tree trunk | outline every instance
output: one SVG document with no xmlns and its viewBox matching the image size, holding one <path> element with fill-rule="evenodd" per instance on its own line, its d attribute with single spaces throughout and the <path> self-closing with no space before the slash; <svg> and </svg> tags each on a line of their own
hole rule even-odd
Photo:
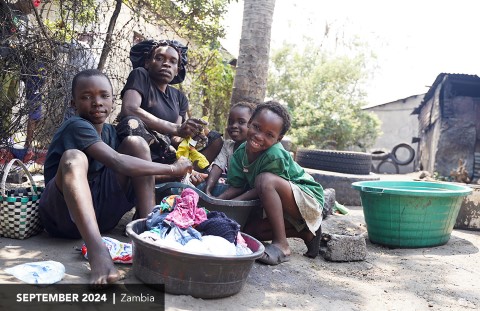
<svg viewBox="0 0 480 311">
<path fill-rule="evenodd" d="M 242 25 L 242 32 L 240 42 L 239 53 L 231 100 L 232 105 L 240 101 L 249 101 L 257 103 L 263 102 L 265 98 L 267 83 L 271 32 L 271 28 L 275 4 L 275 0 L 245 0 Z"/>
<path fill-rule="evenodd" d="M 106 37 L 104 43 L 104 44 L 97 68 L 99 70 L 103 70 L 105 66 L 108 55 L 111 50 L 112 46 L 111 47 L 113 33 L 118 16 L 119 16 L 122 4 L 122 0 L 116 0 L 116 5 L 108 26 Z"/>
</svg>

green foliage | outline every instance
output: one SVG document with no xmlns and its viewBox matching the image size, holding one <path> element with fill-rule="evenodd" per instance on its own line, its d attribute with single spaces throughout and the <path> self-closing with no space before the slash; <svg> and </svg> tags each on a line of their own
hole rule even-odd
<svg viewBox="0 0 480 311">
<path fill-rule="evenodd" d="M 53 39 L 58 42 L 67 42 L 71 41 L 74 36 L 74 31 L 70 24 L 63 24 L 58 21 L 56 21 L 49 19 L 45 19 L 43 22 L 47 29 L 49 29 L 52 35 L 52 39 Z"/>
<path fill-rule="evenodd" d="M 91 51 L 96 55 L 105 55 L 104 70 L 109 76 L 117 90 L 121 90 L 130 70 L 128 56 L 133 31 L 150 33 L 146 26 L 156 26 L 159 32 L 154 35 L 168 36 L 168 39 L 179 38 L 189 46 L 189 63 L 187 67 L 187 81 L 179 85 L 190 99 L 191 115 L 196 116 L 208 115 L 211 128 L 224 132 L 233 82 L 233 70 L 226 62 L 232 58 L 220 50 L 219 38 L 224 36 L 224 30 L 220 22 L 230 0 L 111 0 L 107 1 L 87 0 L 52 0 L 44 2 L 38 9 L 38 18 L 32 15 L 26 31 L 15 34 L 23 44 L 13 50 L 16 54 L 15 58 L 23 61 L 12 65 L 17 70 L 23 68 L 20 72 L 27 72 L 29 67 L 24 56 L 27 46 L 30 53 L 35 46 L 34 55 L 42 54 L 42 60 L 46 68 L 45 84 L 42 90 L 42 110 L 45 118 L 37 127 L 34 139 L 41 142 L 43 146 L 48 145 L 53 133 L 61 122 L 68 103 L 71 73 L 76 72 L 81 64 L 72 64 L 71 60 L 76 52 L 69 45 L 82 32 L 90 37 Z M 0 139 L 7 139 L 14 133 L 24 129 L 28 108 L 25 104 L 16 115 L 11 126 L 0 126 Z M 128 7 L 133 15 L 130 19 L 116 23 L 118 15 L 114 9 L 119 2 Z M 13 71 L 4 65 L 0 70 L 0 78 Z M 110 30 L 104 29 L 106 25 L 112 26 Z M 11 100 L 13 105 L 20 101 Z"/>
<path fill-rule="evenodd" d="M 303 51 L 293 45 L 286 45 L 278 50 L 273 52 L 267 90 L 267 96 L 286 103 L 292 115 L 292 127 L 289 134 L 297 146 L 324 148 L 333 141 L 339 151 L 358 148 L 363 149 L 372 145 L 380 132 L 380 122 L 375 115 L 362 111 L 361 107 L 365 105 L 365 92 L 361 89 L 361 85 L 366 76 L 366 54 L 357 48 L 358 54 L 331 55 L 317 47 L 310 46 Z"/>
<path fill-rule="evenodd" d="M 225 31 L 220 24 L 221 19 L 227 10 L 227 5 L 231 0 L 174 0 L 170 1 L 158 0 L 124 0 L 124 3 L 131 8 L 148 21 L 154 23 L 158 23 L 167 26 L 175 32 L 177 36 L 187 39 L 192 42 L 212 45 L 212 47 L 219 47 L 217 39 L 225 35 Z M 139 11 L 138 8 L 144 8 Z"/>
<path fill-rule="evenodd" d="M 54 0 L 53 3 L 59 7 L 59 15 L 54 19 L 45 18 L 43 22 L 45 26 L 49 29 L 52 35 L 52 38 L 59 42 L 69 42 L 73 38 L 75 38 L 76 31 L 92 24 L 98 22 L 97 9 L 98 9 L 96 0 Z"/>
<path fill-rule="evenodd" d="M 230 60 L 228 55 L 221 51 L 218 39 L 225 36 L 225 31 L 220 22 L 227 9 L 227 4 L 232 0 L 176 0 L 172 1 L 154 0 L 129 1 L 124 0 L 127 5 L 134 8 L 141 7 L 145 9 L 135 11 L 145 19 L 153 24 L 157 23 L 168 27 L 179 37 L 186 39 L 189 45 L 189 63 L 187 68 L 189 83 L 183 83 L 179 86 L 190 100 L 191 115 L 196 117 L 209 116 L 210 128 L 223 132 L 226 124 L 234 76 L 232 67 L 225 62 Z"/>
<path fill-rule="evenodd" d="M 225 61 L 226 57 L 217 49 L 212 49 L 208 46 L 202 46 L 191 50 L 191 65 L 193 69 L 192 75 L 194 79 L 190 84 L 185 87 L 184 91 L 188 96 L 192 105 L 192 115 L 198 117 L 205 116 L 209 117 L 210 128 L 218 131 L 223 132 L 226 126 L 226 121 L 230 106 L 230 100 L 234 76 L 234 69 Z"/>
</svg>

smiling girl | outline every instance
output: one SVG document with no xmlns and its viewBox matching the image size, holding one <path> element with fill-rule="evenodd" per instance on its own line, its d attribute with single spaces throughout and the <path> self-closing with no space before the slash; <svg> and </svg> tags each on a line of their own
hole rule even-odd
<svg viewBox="0 0 480 311">
<path fill-rule="evenodd" d="M 197 186 L 199 189 L 204 191 L 207 195 L 216 196 L 222 193 L 225 188 L 225 183 L 219 182 L 221 178 L 228 170 L 229 163 L 234 151 L 244 142 L 246 141 L 248 128 L 247 125 L 255 108 L 255 104 L 248 102 L 238 102 L 230 108 L 227 124 L 227 132 L 230 138 L 224 142 L 223 146 L 219 154 L 211 165 L 211 169 L 207 176 L 207 178 L 204 183 L 203 181 L 193 173 L 191 178 L 196 178 L 191 182 L 196 183 L 203 182 Z"/>
<path fill-rule="evenodd" d="M 266 244 L 264 254 L 258 261 L 272 266 L 289 260 L 291 251 L 286 237 L 298 237 L 304 240 L 308 250 L 304 255 L 308 257 L 314 258 L 318 255 L 321 232 L 322 211 L 324 203 L 323 188 L 300 166 L 293 159 L 290 153 L 284 149 L 280 141 L 289 129 L 291 123 L 289 114 L 285 107 L 274 101 L 270 101 L 257 106 L 248 124 L 247 140 L 234 153 L 231 160 L 228 173 L 229 188 L 217 198 L 224 199 L 247 200 L 259 198 L 262 204 L 263 210 L 252 212 L 243 231 L 262 241 L 271 240 L 271 244 Z"/>
</svg>

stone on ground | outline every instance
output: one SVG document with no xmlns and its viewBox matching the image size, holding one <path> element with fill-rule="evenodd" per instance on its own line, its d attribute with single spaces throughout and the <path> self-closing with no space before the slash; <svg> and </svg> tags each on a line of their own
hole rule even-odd
<svg viewBox="0 0 480 311">
<path fill-rule="evenodd" d="M 322 238 L 320 244 L 320 253 L 325 260 L 341 262 L 356 261 L 360 261 L 365 260 L 367 254 L 366 243 L 366 235 L 367 237 L 366 227 L 361 223 L 357 223 L 351 219 L 348 215 L 338 215 L 334 214 L 323 221 L 322 226 Z"/>
</svg>

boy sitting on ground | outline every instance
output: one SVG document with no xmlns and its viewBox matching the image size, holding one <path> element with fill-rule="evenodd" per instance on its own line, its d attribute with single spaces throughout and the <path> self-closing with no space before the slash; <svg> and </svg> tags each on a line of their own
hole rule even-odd
<svg viewBox="0 0 480 311">
<path fill-rule="evenodd" d="M 154 207 L 154 175 L 183 176 L 192 169 L 192 163 L 183 157 L 171 165 L 151 162 L 148 143 L 140 136 L 129 136 L 120 143 L 113 125 L 105 123 L 112 110 L 113 102 L 113 91 L 111 83 L 107 76 L 98 70 L 90 69 L 78 73 L 74 78 L 72 84 L 72 104 L 78 115 L 67 119 L 56 132 L 50 145 L 44 167 L 45 187 L 40 203 L 39 212 L 40 218 L 46 231 L 53 236 L 67 238 L 83 238 L 88 251 L 88 258 L 91 268 L 90 283 L 96 287 L 115 282 L 121 278 L 119 271 L 116 269 L 108 251 L 102 240 L 101 233 L 113 229 L 125 213 L 129 211 L 135 206 L 139 217 L 144 219 Z"/>
</svg>

